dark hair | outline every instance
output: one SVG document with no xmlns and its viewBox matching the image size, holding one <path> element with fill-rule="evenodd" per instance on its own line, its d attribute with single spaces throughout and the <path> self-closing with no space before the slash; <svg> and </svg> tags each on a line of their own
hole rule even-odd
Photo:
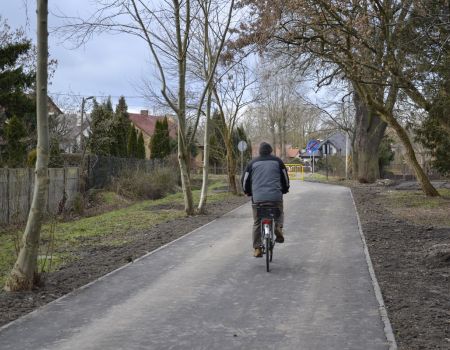
<svg viewBox="0 0 450 350">
<path fill-rule="evenodd" d="M 260 145 L 259 150 L 259 154 L 262 156 L 266 155 L 270 155 L 271 154 L 273 150 L 270 144 L 265 142 L 262 142 Z"/>
</svg>

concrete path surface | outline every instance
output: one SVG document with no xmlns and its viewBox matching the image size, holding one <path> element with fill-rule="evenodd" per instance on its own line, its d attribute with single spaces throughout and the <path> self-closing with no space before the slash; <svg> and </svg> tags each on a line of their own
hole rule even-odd
<svg viewBox="0 0 450 350">
<path fill-rule="evenodd" d="M 3 328 L 0 332 L 0 349 L 72 349 L 77 350 L 100 349 L 298 349 L 304 350 L 349 349 L 362 350 L 389 349 L 365 258 L 350 190 L 344 187 L 300 182 L 293 182 L 291 191 L 285 198 L 285 219 L 286 243 L 276 245 L 271 273 L 265 272 L 265 260 L 253 258 L 251 244 L 251 206 L 247 204 L 157 251 Z"/>
</svg>

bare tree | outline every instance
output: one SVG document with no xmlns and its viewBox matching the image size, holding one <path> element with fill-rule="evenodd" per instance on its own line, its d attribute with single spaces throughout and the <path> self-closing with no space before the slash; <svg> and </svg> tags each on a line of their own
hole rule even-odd
<svg viewBox="0 0 450 350">
<path fill-rule="evenodd" d="M 160 94 L 165 102 L 176 115 L 178 122 L 178 157 L 184 197 L 185 210 L 188 215 L 194 214 L 194 208 L 190 177 L 190 156 L 189 147 L 194 137 L 203 105 L 218 59 L 221 49 L 214 60 L 207 83 L 200 89 L 197 111 L 194 115 L 192 131 L 188 126 L 187 79 L 190 46 L 194 33 L 203 30 L 203 21 L 196 21 L 201 11 L 200 2 L 193 0 L 181 1 L 177 0 L 157 2 L 138 0 L 129 0 L 109 1 L 97 0 L 98 8 L 94 14 L 88 19 L 72 18 L 70 23 L 59 29 L 67 34 L 67 37 L 73 39 L 80 45 L 97 33 L 107 32 L 114 33 L 123 33 L 139 37 L 146 43 L 156 67 L 160 84 Z M 226 2 L 229 6 L 228 27 L 230 21 L 234 0 Z M 222 34 L 227 35 L 225 30 Z"/>
<path fill-rule="evenodd" d="M 265 2 L 247 0 L 259 14 L 257 22 L 252 24 L 248 38 L 255 39 L 255 32 L 259 39 L 276 41 L 280 49 L 286 49 L 286 45 L 297 51 L 299 55 L 303 54 L 316 57 L 327 67 L 318 84 L 326 84 L 337 77 L 344 77 L 351 81 L 355 96 L 357 112 L 368 116 L 360 127 L 365 130 L 369 129 L 378 136 L 383 134 L 387 124 L 394 130 L 406 149 L 406 156 L 410 165 L 414 170 L 425 194 L 431 196 L 439 195 L 418 163 L 410 140 L 405 130 L 394 115 L 394 109 L 400 88 L 405 88 L 408 83 L 401 74 L 407 62 L 406 52 L 399 43 L 404 39 L 403 34 L 409 23 L 415 1 L 411 0 L 398 0 L 357 2 L 345 0 L 334 1 L 320 0 L 272 1 L 269 7 Z M 371 153 L 369 148 L 366 153 L 358 153 L 358 163 Z M 378 166 L 372 161 L 367 165 L 376 170 Z M 371 125 L 377 118 L 382 122 Z"/>
<path fill-rule="evenodd" d="M 37 5 L 37 47 L 38 51 L 37 60 L 36 96 L 37 102 L 37 130 L 38 134 L 37 153 L 37 158 L 35 172 L 35 183 L 32 203 L 22 241 L 22 245 L 16 262 L 5 284 L 5 290 L 9 291 L 28 290 L 32 288 L 37 278 L 37 263 L 41 226 L 46 200 L 46 196 L 48 189 L 48 172 L 49 148 L 49 136 L 47 102 L 48 58 L 48 33 L 47 29 L 48 9 L 48 0 L 38 0 Z"/>
<path fill-rule="evenodd" d="M 255 96 L 248 93 L 248 89 L 257 81 L 252 76 L 251 72 L 245 64 L 245 60 L 239 60 L 236 62 L 228 63 L 224 63 L 218 73 L 213 88 L 214 101 L 218 108 L 220 118 L 222 127 L 221 133 L 225 144 L 228 182 L 232 193 L 237 194 L 238 192 L 236 181 L 237 161 L 235 157 L 235 148 L 238 146 L 233 143 L 233 132 L 235 131 L 239 118 L 245 108 L 255 101 Z"/>
</svg>

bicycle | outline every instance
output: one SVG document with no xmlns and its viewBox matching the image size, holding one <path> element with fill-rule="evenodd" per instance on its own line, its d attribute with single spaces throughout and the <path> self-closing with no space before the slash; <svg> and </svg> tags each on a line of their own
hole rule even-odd
<svg viewBox="0 0 450 350">
<path fill-rule="evenodd" d="M 267 272 L 270 272 L 270 264 L 273 258 L 273 251 L 275 244 L 275 228 L 276 222 L 279 218 L 281 216 L 281 212 L 279 208 L 271 206 L 257 205 L 257 215 L 261 222 L 261 247 L 262 251 L 266 256 L 266 268 Z"/>
</svg>

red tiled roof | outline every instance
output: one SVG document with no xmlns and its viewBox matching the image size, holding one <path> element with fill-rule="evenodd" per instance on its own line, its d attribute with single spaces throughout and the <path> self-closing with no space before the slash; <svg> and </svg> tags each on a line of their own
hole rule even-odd
<svg viewBox="0 0 450 350">
<path fill-rule="evenodd" d="M 141 114 L 135 113 L 129 113 L 129 118 L 132 123 L 143 132 L 149 136 L 153 135 L 157 119 L 161 120 L 165 117 Z M 168 118 L 169 130 L 169 134 L 171 138 L 177 138 L 177 127 L 175 123 L 172 118 Z"/>
<path fill-rule="evenodd" d="M 292 158 L 296 157 L 299 153 L 299 149 L 297 148 L 290 148 L 286 150 L 287 156 L 287 157 Z"/>
<path fill-rule="evenodd" d="M 296 157 L 299 153 L 299 149 L 297 148 L 292 148 L 291 144 L 286 144 L 286 157 L 291 158 L 292 158 Z M 254 142 L 256 143 L 252 143 L 252 157 L 256 157 L 259 156 L 259 147 L 260 143 L 259 141 L 258 143 Z M 281 153 L 279 145 L 278 144 L 275 148 L 275 152 L 272 154 L 276 154 L 278 157 Z M 267 142 L 271 144 L 270 142 L 264 140 L 260 142 L 262 142 Z"/>
</svg>

